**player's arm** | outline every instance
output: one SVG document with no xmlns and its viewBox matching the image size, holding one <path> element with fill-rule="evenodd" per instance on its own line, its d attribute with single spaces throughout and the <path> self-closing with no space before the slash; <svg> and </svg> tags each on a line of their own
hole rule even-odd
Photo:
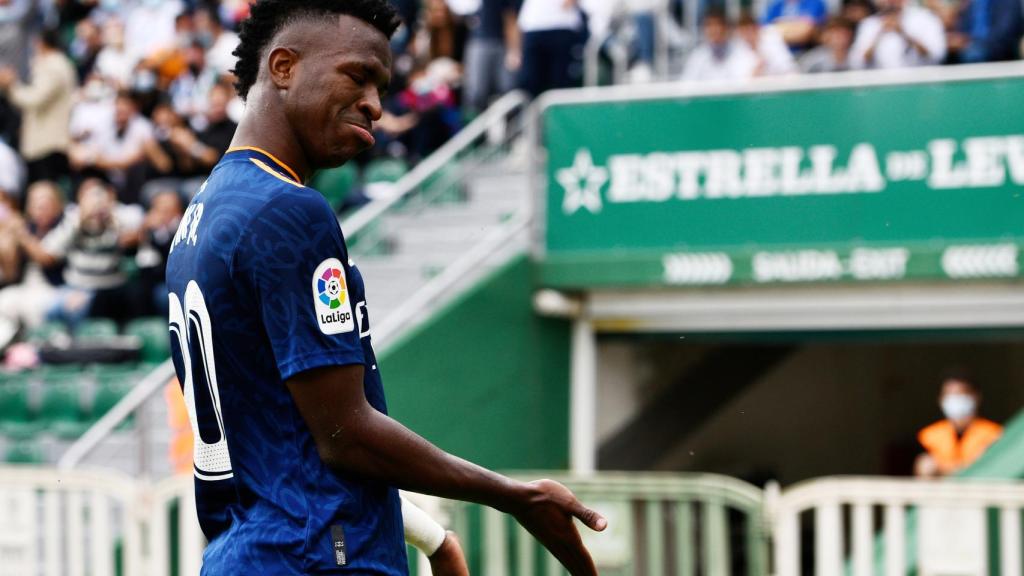
<svg viewBox="0 0 1024 576">
<path fill-rule="evenodd" d="M 363 365 L 354 364 L 311 369 L 292 376 L 286 382 L 299 410 L 310 429 L 320 456 L 327 466 L 341 474 L 355 474 L 408 490 L 446 498 L 477 502 L 511 514 L 561 561 L 573 576 L 597 575 L 594 564 L 582 543 L 573 521 L 576 517 L 593 530 L 603 530 L 607 524 L 604 518 L 581 504 L 569 490 L 556 482 L 545 480 L 528 483 L 518 482 L 444 452 L 371 406 L 363 393 Z"/>
<path fill-rule="evenodd" d="M 429 558 L 432 576 L 468 576 L 469 572 L 460 542 L 453 532 L 447 531 L 425 512 L 403 496 L 401 500 L 402 508 L 402 516 L 406 542 L 416 548 Z"/>
</svg>

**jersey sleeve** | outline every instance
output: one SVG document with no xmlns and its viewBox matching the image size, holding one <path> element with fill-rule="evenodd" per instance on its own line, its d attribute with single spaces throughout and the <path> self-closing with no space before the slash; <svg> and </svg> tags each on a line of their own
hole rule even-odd
<svg viewBox="0 0 1024 576">
<path fill-rule="evenodd" d="M 310 189 L 299 189 L 292 193 L 278 195 L 257 214 L 241 237 L 234 256 L 233 274 L 253 301 L 253 306 L 260 315 L 282 381 L 309 369 L 333 365 L 366 364 L 348 282 L 347 252 L 336 217 L 323 199 Z"/>
</svg>

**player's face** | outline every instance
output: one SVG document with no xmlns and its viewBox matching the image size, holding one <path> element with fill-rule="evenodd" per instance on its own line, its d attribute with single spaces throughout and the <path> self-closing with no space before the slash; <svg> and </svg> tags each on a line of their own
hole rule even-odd
<svg viewBox="0 0 1024 576">
<path fill-rule="evenodd" d="M 288 108 L 290 122 L 299 137 L 299 141 L 312 167 L 321 168 L 340 165 L 373 145 L 372 125 L 382 114 L 381 99 L 390 81 L 391 55 L 388 39 L 377 29 L 357 18 L 342 14 L 335 24 L 314 28 L 320 36 L 315 41 L 310 54 L 302 56 L 297 67 Z"/>
</svg>

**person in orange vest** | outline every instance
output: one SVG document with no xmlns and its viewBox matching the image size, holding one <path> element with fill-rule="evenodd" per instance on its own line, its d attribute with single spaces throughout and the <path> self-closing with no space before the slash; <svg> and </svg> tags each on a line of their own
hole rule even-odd
<svg viewBox="0 0 1024 576">
<path fill-rule="evenodd" d="M 918 457 L 915 466 L 915 475 L 924 478 L 935 478 L 955 473 L 973 464 L 1002 435 L 1002 426 L 978 415 L 978 408 L 981 398 L 980 390 L 974 380 L 963 374 L 950 373 L 942 381 L 939 403 L 945 418 L 926 427 L 918 433 L 918 440 L 926 452 Z"/>
<path fill-rule="evenodd" d="M 193 474 L 193 448 L 194 438 L 181 387 L 176 377 L 172 377 L 165 387 L 164 394 L 168 409 L 168 422 L 171 434 L 169 445 L 169 457 L 172 468 L 176 474 L 189 475 Z"/>
</svg>

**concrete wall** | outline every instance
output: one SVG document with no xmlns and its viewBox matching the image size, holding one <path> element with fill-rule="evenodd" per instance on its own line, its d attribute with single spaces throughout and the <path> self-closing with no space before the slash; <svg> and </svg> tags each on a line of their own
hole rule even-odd
<svg viewBox="0 0 1024 576">
<path fill-rule="evenodd" d="M 500 469 L 563 469 L 568 466 L 569 400 L 569 323 L 539 317 L 532 310 L 531 268 L 523 255 L 500 269 L 381 354 L 379 360 L 391 412 L 394 417 L 445 450 L 485 466 Z"/>
</svg>

